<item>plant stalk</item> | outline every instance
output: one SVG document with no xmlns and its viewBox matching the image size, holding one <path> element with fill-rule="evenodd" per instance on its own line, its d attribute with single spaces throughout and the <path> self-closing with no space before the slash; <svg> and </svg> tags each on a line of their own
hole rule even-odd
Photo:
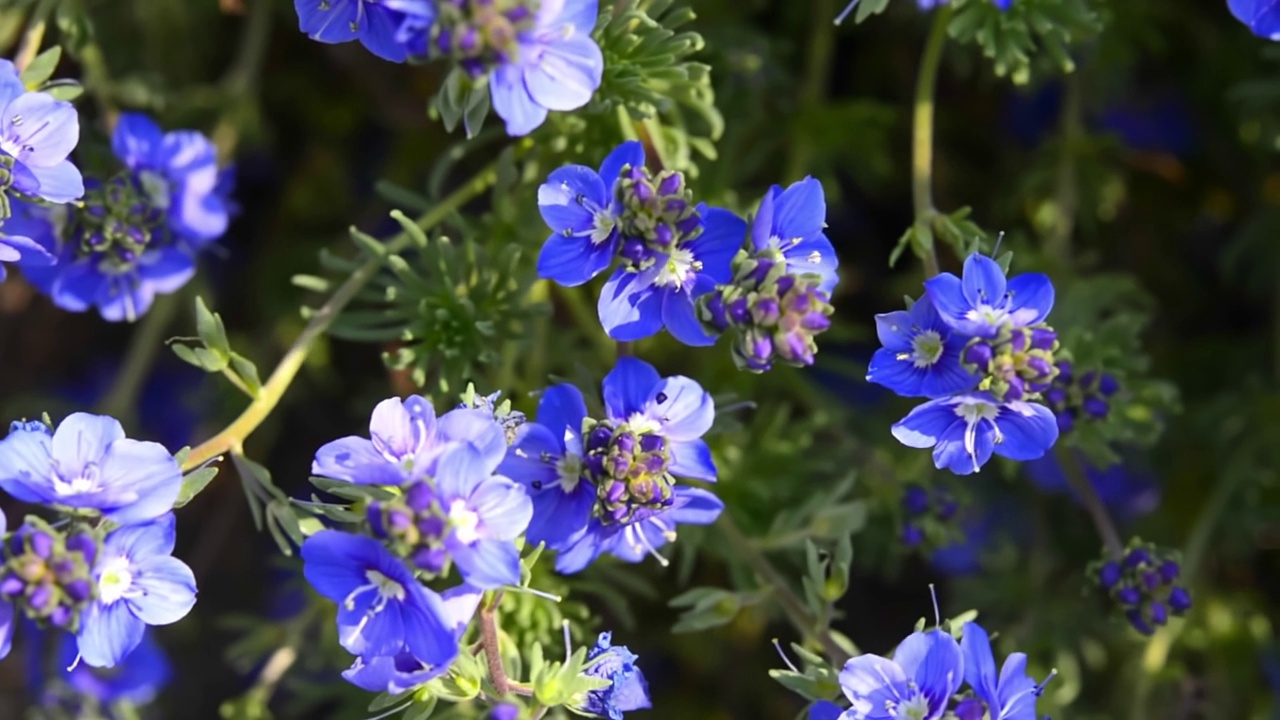
<svg viewBox="0 0 1280 720">
<path fill-rule="evenodd" d="M 932 188 L 934 126 L 937 82 L 952 7 L 946 5 L 937 9 L 921 60 L 918 76 L 913 111 L 912 152 L 912 183 L 914 216 L 917 228 L 929 228 L 937 211 L 934 206 Z M 926 277 L 933 277 L 939 273 L 939 264 L 935 242 L 929 229 L 927 248 L 923 260 Z"/>
</svg>

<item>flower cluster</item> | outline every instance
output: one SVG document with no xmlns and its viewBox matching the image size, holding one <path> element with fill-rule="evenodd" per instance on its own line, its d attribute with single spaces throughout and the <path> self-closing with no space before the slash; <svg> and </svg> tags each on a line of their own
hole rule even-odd
<svg viewBox="0 0 1280 720">
<path fill-rule="evenodd" d="M 723 502 L 706 490 L 676 483 L 677 477 L 715 482 L 716 470 L 709 448 L 701 438 L 711 426 L 715 414 L 713 399 L 694 380 L 679 376 L 662 379 L 651 365 L 636 359 L 622 357 L 603 381 L 605 418 L 588 418 L 583 394 L 574 386 L 565 384 L 546 389 L 540 403 L 536 421 L 521 427 L 500 470 L 528 487 L 534 509 L 527 536 L 530 543 L 543 543 L 559 552 L 555 569 L 565 573 L 579 572 L 604 552 L 632 563 L 652 554 L 665 563 L 657 549 L 675 539 L 678 524 L 711 524 L 723 509 Z"/>
<path fill-rule="evenodd" d="M 1120 391 L 1120 384 L 1113 375 L 1104 372 L 1088 371 L 1077 375 L 1072 362 L 1066 358 L 1056 361 L 1056 371 L 1051 387 L 1043 393 L 1044 402 L 1053 410 L 1061 433 L 1070 433 L 1080 420 L 1091 421 L 1104 420 L 1110 412 L 1109 399 Z"/>
<path fill-rule="evenodd" d="M 0 515 L 0 535 L 5 535 L 0 572 L 0 657 L 9 651 L 16 612 L 42 626 L 64 629 L 76 636 L 79 657 L 93 667 L 111 667 L 122 661 L 141 641 L 147 626 L 171 624 L 186 616 L 195 602 L 196 586 L 191 570 L 172 555 L 175 539 L 174 505 L 183 479 L 176 461 L 160 444 L 127 439 L 119 423 L 112 418 L 76 412 L 52 430 L 40 422 L 15 422 L 0 446 L 0 487 L 17 499 L 66 515 L 67 523 L 51 523 L 31 515 L 12 533 L 5 534 L 5 522 Z"/>
<path fill-rule="evenodd" d="M 915 547 L 923 543 L 926 538 L 925 525 L 931 522 L 947 523 L 955 519 L 960 507 L 955 497 L 944 489 L 934 488 L 932 492 L 919 485 L 910 485 L 905 489 L 902 500 L 902 507 L 906 518 L 902 531 L 902 541 L 906 546 Z"/>
<path fill-rule="evenodd" d="M 1192 608 L 1192 599 L 1187 589 L 1177 583 L 1182 570 L 1175 554 L 1148 543 L 1134 542 L 1119 561 L 1109 559 L 1091 566 L 1090 573 L 1111 601 L 1122 610 L 1126 619 L 1133 628 L 1144 635 L 1151 635 L 1156 627 L 1166 625 L 1170 615 L 1181 616 Z"/>
<path fill-rule="evenodd" d="M 84 182 L 79 170 L 68 158 L 79 140 L 79 117 L 71 103 L 57 100 L 47 93 L 28 91 L 13 63 L 0 58 L 0 224 L 0 282 L 6 277 L 5 262 L 20 262 L 29 266 L 49 265 L 55 261 L 45 247 L 24 233 L 22 228 L 6 222 L 15 212 L 14 204 L 23 202 L 65 204 L 81 198 L 84 193 Z"/>
<path fill-rule="evenodd" d="M 1054 352 L 1059 348 L 1055 331 L 1043 323 L 1054 303 L 1054 287 L 1043 274 L 1023 274 L 1007 280 L 1003 269 L 992 259 L 975 253 L 966 259 L 963 278 L 945 272 L 925 282 L 926 293 L 908 309 L 876 316 L 877 330 L 882 346 L 871 359 L 867 379 L 904 396 L 930 398 L 893 426 L 894 437 L 909 447 L 932 448 L 935 465 L 961 475 L 979 471 L 993 453 L 1015 460 L 1031 460 L 1042 456 L 1057 440 L 1058 426 L 1053 412 L 1038 401 L 1057 376 Z"/>
<path fill-rule="evenodd" d="M 569 287 L 581 285 L 618 263 L 602 290 L 598 304 L 599 318 L 608 335 L 618 341 L 641 340 L 665 329 L 678 340 L 690 346 L 710 346 L 722 332 L 734 332 L 733 356 L 740 367 L 757 372 L 769 369 L 777 359 L 795 365 L 811 365 L 817 348 L 813 337 L 830 327 L 830 295 L 838 281 L 835 252 L 824 234 L 826 208 L 821 184 L 811 177 L 784 190 L 776 186 L 767 193 L 751 226 L 730 211 L 695 202 L 682 173 L 664 170 L 655 174 L 644 167 L 645 153 L 642 144 L 630 140 L 613 151 L 597 170 L 575 164 L 556 169 L 539 189 L 539 209 L 553 233 L 541 248 L 538 275 Z"/>
<path fill-rule="evenodd" d="M 338 43 L 358 40 L 373 53 L 390 61 L 452 59 L 474 82 L 488 81 L 493 108 L 504 119 L 509 135 L 523 136 L 542 125 L 550 111 L 571 111 L 585 106 L 601 83 L 604 63 L 599 45 L 590 37 L 598 16 L 598 0 L 559 0 L 540 2 L 530 0 L 294 0 L 301 30 L 319 42 Z"/>
<path fill-rule="evenodd" d="M 123 169 L 106 180 L 89 180 L 82 205 L 68 212 L 66 208 L 31 205 L 17 206 L 11 224 L 38 244 L 52 261 L 41 258 L 20 262 L 27 279 L 65 311 L 82 312 L 94 307 L 107 321 L 133 321 L 147 312 L 158 294 L 175 293 L 195 275 L 196 255 L 226 231 L 232 209 L 229 198 L 231 175 L 219 168 L 216 149 L 205 135 L 187 130 L 165 133 L 148 116 L 127 112 L 119 118 L 112 136 L 112 148 Z"/>
<path fill-rule="evenodd" d="M 866 653 L 850 659 L 839 674 L 841 687 L 852 706 L 842 712 L 834 703 L 820 702 L 811 711 L 810 718 L 826 720 L 887 720 L 891 718 L 910 718 L 914 720 L 938 720 L 950 711 L 957 720 L 981 720 L 987 713 L 994 720 L 1034 720 L 1036 702 L 1049 678 L 1039 684 L 1026 675 L 1026 655 L 1014 652 L 1007 658 L 998 674 L 988 634 L 981 626 L 971 622 L 964 625 L 962 641 L 957 643 L 950 633 L 938 629 L 910 634 L 895 650 L 892 659 Z M 956 702 L 954 698 L 966 682 L 971 693 Z"/>
</svg>

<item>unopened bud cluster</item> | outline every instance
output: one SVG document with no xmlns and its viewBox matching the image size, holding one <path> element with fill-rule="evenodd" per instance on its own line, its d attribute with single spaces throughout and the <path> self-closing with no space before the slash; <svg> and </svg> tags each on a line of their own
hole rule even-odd
<svg viewBox="0 0 1280 720">
<path fill-rule="evenodd" d="M 979 389 L 990 392 L 998 401 L 1032 400 L 1050 388 L 1058 372 L 1053 354 L 1059 349 L 1057 334 L 1051 327 L 1041 324 L 1029 327 L 1004 326 L 994 338 L 973 338 L 965 348 L 962 358 L 965 368 L 980 378 Z"/>
<path fill-rule="evenodd" d="M 1155 628 L 1166 624 L 1170 616 L 1181 616 L 1192 608 L 1192 599 L 1187 589 L 1177 583 L 1182 571 L 1175 552 L 1162 549 L 1155 545 L 1134 540 L 1120 560 L 1110 559 L 1091 565 L 1089 573 L 1115 605 L 1120 609 L 1131 626 L 1144 635 L 1152 634 Z"/>
<path fill-rule="evenodd" d="M 959 504 L 953 495 L 944 489 L 938 488 L 928 489 L 915 484 L 907 486 L 902 499 L 902 507 L 906 518 L 902 532 L 902 542 L 909 547 L 917 547 L 926 541 L 925 524 L 932 520 L 945 524 L 954 519 L 959 511 Z"/>
<path fill-rule="evenodd" d="M 1072 431 L 1080 420 L 1089 421 L 1105 420 L 1110 411 L 1110 399 L 1121 389 L 1118 380 L 1108 372 L 1088 371 L 1078 375 L 1071 361 L 1067 359 L 1059 359 L 1056 364 L 1057 372 L 1051 388 L 1044 393 L 1044 401 L 1053 410 L 1061 432 L 1066 433 Z"/>
<path fill-rule="evenodd" d="M 622 171 L 615 187 L 616 198 L 620 207 L 617 220 L 622 242 L 619 253 L 623 260 L 636 270 L 645 270 L 657 263 L 659 256 L 668 256 L 700 235 L 703 228 L 703 219 L 692 199 L 692 192 L 687 188 L 683 174 L 675 171 L 664 170 L 654 175 L 645 167 L 626 166 Z"/>
<path fill-rule="evenodd" d="M 28 517 L 23 526 L 11 535 L 3 547 L 3 570 L 0 576 L 0 596 L 37 623 L 52 625 L 73 632 L 78 630 L 81 614 L 97 594 L 92 569 L 99 550 L 98 542 L 91 533 L 76 526 L 68 533 L 64 534 L 37 517 Z"/>
</svg>

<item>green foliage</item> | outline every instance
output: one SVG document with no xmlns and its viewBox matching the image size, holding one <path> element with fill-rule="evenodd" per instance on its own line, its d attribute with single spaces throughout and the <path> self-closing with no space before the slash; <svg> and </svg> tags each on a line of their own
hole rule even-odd
<svg viewBox="0 0 1280 720">
<path fill-rule="evenodd" d="M 251 398 L 256 398 L 263 387 L 254 363 L 231 349 L 223 321 L 219 315 L 210 311 L 202 298 L 197 297 L 195 311 L 198 337 L 181 337 L 169 339 L 168 343 L 173 352 L 185 362 L 210 373 L 222 373 L 233 384 Z M 201 346 L 191 346 L 186 343 L 199 343 Z"/>
<path fill-rule="evenodd" d="M 1001 11 L 989 0 L 954 0 L 955 13 L 948 28 L 950 36 L 960 42 L 977 44 L 992 62 L 997 75 L 1010 77 L 1016 84 L 1025 84 L 1032 78 L 1034 54 L 1042 51 L 1047 57 L 1047 63 L 1060 72 L 1071 72 L 1076 68 L 1071 53 L 1071 45 L 1080 43 L 1097 34 L 1102 28 L 1101 21 L 1093 6 L 1096 0 L 1016 0 L 1007 11 Z"/>
</svg>

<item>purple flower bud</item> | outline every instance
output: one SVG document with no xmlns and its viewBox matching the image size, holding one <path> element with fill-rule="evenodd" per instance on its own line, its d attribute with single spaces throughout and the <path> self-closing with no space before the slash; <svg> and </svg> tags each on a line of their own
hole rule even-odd
<svg viewBox="0 0 1280 720">
<path fill-rule="evenodd" d="M 405 492 L 404 500 L 406 505 L 416 513 L 421 513 L 427 511 L 435 499 L 435 493 L 427 483 L 421 481 L 412 484 Z"/>
<path fill-rule="evenodd" d="M 778 299 L 766 296 L 758 298 L 752 309 L 752 315 L 755 322 L 759 325 L 769 326 L 777 323 L 781 315 Z"/>
<path fill-rule="evenodd" d="M 1180 576 L 1180 565 L 1175 561 L 1171 560 L 1167 560 L 1159 566 L 1159 573 L 1161 578 L 1165 584 L 1171 584 Z"/>
<path fill-rule="evenodd" d="M 1050 329 L 1044 328 L 1036 328 L 1031 331 L 1031 348 L 1041 350 L 1052 351 L 1057 340 L 1056 332 Z"/>
<path fill-rule="evenodd" d="M 28 599 L 29 605 L 37 610 L 43 611 L 49 608 L 53 600 L 53 588 L 48 584 L 39 584 L 31 594 Z"/>
<path fill-rule="evenodd" d="M 445 530 L 445 522 L 443 518 L 435 515 L 428 515 L 419 518 L 416 524 L 417 530 L 424 539 L 433 539 L 443 537 Z"/>
<path fill-rule="evenodd" d="M 1116 596 L 1117 601 L 1123 606 L 1129 607 L 1138 605 L 1141 601 L 1141 594 L 1136 588 L 1130 587 L 1123 587 L 1117 591 Z"/>
<path fill-rule="evenodd" d="M 1162 626 L 1166 624 L 1168 620 L 1168 610 L 1164 604 L 1154 600 L 1150 605 L 1150 615 L 1153 622 L 1157 625 Z"/>
<path fill-rule="evenodd" d="M 1108 561 L 1099 569 L 1099 581 L 1104 588 L 1108 590 L 1112 589 L 1119 581 L 1121 577 L 1121 569 L 1114 561 Z"/>
<path fill-rule="evenodd" d="M 669 214 L 675 216 L 681 216 L 688 208 L 688 204 L 684 199 L 672 197 L 667 199 L 664 203 L 664 210 Z M 679 229 L 679 224 L 676 228 Z"/>
<path fill-rule="evenodd" d="M 92 593 L 92 584 L 86 579 L 75 579 L 63 586 L 64 591 L 74 602 L 79 603 L 83 602 L 89 599 Z"/>
<path fill-rule="evenodd" d="M 1010 345 L 1015 352 L 1024 352 L 1029 345 L 1030 341 L 1028 334 L 1024 329 L 1020 329 L 1014 331 L 1010 341 Z"/>
<path fill-rule="evenodd" d="M 676 172 L 672 172 L 661 178 L 658 188 L 658 192 L 663 195 L 674 195 L 681 192 L 684 182 L 682 173 Z"/>
<path fill-rule="evenodd" d="M 1045 391 L 1044 398 L 1047 403 L 1052 406 L 1061 406 L 1065 404 L 1067 399 L 1065 390 L 1058 388 L 1052 388 Z"/>
<path fill-rule="evenodd" d="M 711 317 L 711 322 L 717 329 L 722 331 L 726 329 L 729 325 L 724 306 L 722 294 L 719 290 L 707 295 L 705 302 L 705 306 Z"/>
<path fill-rule="evenodd" d="M 638 264 L 649 258 L 649 251 L 641 240 L 633 238 L 629 238 L 624 241 L 620 250 L 620 254 L 623 259 L 633 264 Z"/>
<path fill-rule="evenodd" d="M 902 542 L 909 547 L 915 547 L 920 545 L 924 539 L 924 535 L 921 528 L 913 524 L 908 524 L 903 526 L 902 537 Z"/>
<path fill-rule="evenodd" d="M 59 627 L 64 627 L 69 624 L 73 616 L 73 612 L 69 607 L 61 605 L 54 608 L 50 615 L 50 620 L 53 625 Z"/>
<path fill-rule="evenodd" d="M 35 555 L 43 559 L 48 559 L 52 553 L 54 546 L 54 541 L 52 537 L 43 531 L 37 530 L 30 534 L 29 539 L 31 550 Z"/>
<path fill-rule="evenodd" d="M 826 314 L 819 312 L 812 312 L 804 315 L 800 324 L 802 328 L 813 334 L 823 332 L 829 328 L 831 324 L 830 318 Z"/>
<path fill-rule="evenodd" d="M 990 345 L 981 342 L 966 348 L 964 352 L 964 359 L 965 363 L 974 365 L 983 369 L 987 368 L 993 356 L 993 351 Z"/>
<path fill-rule="evenodd" d="M 366 519 L 370 527 L 371 534 L 378 539 L 385 539 L 387 535 L 386 527 L 383 522 L 382 503 L 378 502 L 371 502 L 366 509 Z"/>
<path fill-rule="evenodd" d="M 1090 396 L 1085 399 L 1082 404 L 1082 408 L 1087 414 L 1096 419 L 1103 419 L 1109 414 L 1109 405 L 1106 400 L 1095 396 Z"/>
<path fill-rule="evenodd" d="M 1151 558 L 1148 552 L 1142 548 L 1136 548 L 1128 552 L 1123 561 L 1126 568 L 1135 568 L 1141 565 L 1146 564 L 1151 562 Z"/>
<path fill-rule="evenodd" d="M 587 450 L 589 451 L 607 447 L 611 440 L 613 435 L 612 429 L 604 426 L 597 426 L 588 434 L 587 445 Z"/>
<path fill-rule="evenodd" d="M 509 704 L 503 704 L 494 707 L 490 714 L 489 720 L 517 720 L 519 716 L 519 707 Z"/>
<path fill-rule="evenodd" d="M 759 335 L 750 345 L 748 356 L 763 364 L 767 369 L 769 361 L 773 357 L 774 348 L 773 339 L 766 335 Z"/>
<path fill-rule="evenodd" d="M 929 504 L 929 499 L 928 492 L 922 487 L 918 485 L 909 485 L 904 492 L 902 502 L 904 509 L 909 516 L 915 517 L 923 514 L 928 510 Z"/>
<path fill-rule="evenodd" d="M 1084 388 L 1092 388 L 1097 380 L 1097 371 L 1087 371 L 1080 377 L 1080 385 Z"/>
<path fill-rule="evenodd" d="M 1112 375 L 1107 373 L 1103 373 L 1100 378 L 1098 386 L 1098 391 L 1105 397 L 1109 397 L 1115 394 L 1119 389 L 1119 381 Z"/>
<path fill-rule="evenodd" d="M 642 204 L 649 204 L 654 198 L 653 190 L 647 179 L 635 182 L 637 183 L 631 186 L 634 197 Z"/>
<path fill-rule="evenodd" d="M 1055 418 L 1059 428 L 1060 433 L 1069 433 L 1074 429 L 1075 419 L 1074 410 L 1066 410 L 1061 412 L 1055 413 Z"/>
<path fill-rule="evenodd" d="M 795 287 L 796 281 L 794 277 L 790 275 L 784 275 L 779 278 L 776 284 L 778 296 L 785 296 Z"/>
<path fill-rule="evenodd" d="M 619 452 L 628 455 L 633 454 L 636 443 L 636 437 L 634 433 L 628 432 L 623 432 L 613 439 L 613 446 Z"/>
<path fill-rule="evenodd" d="M 1070 361 L 1064 360 L 1060 360 L 1056 362 L 1056 364 L 1059 371 L 1058 377 L 1058 381 L 1063 384 L 1071 384 L 1073 377 L 1073 365 Z"/>
<path fill-rule="evenodd" d="M 18 576 L 11 574 L 5 577 L 0 583 L 0 595 L 10 597 L 22 593 L 26 587 L 26 583 Z"/>
<path fill-rule="evenodd" d="M 665 450 L 667 444 L 665 438 L 660 435 L 650 433 L 642 436 L 640 443 L 641 450 L 648 453 L 659 452 Z"/>
<path fill-rule="evenodd" d="M 695 212 L 676 223 L 677 230 L 681 233 L 682 237 L 688 238 L 693 235 L 702 227 L 703 219 L 699 213 Z"/>
<path fill-rule="evenodd" d="M 623 498 L 627 495 L 627 488 L 625 483 L 621 482 L 613 482 L 609 487 L 606 494 L 606 500 L 611 504 L 615 504 L 621 502 Z"/>
<path fill-rule="evenodd" d="M 743 296 L 730 303 L 728 307 L 728 314 L 730 318 L 735 324 L 744 325 L 750 323 L 750 312 L 747 299 Z"/>
<path fill-rule="evenodd" d="M 1184 588 L 1179 586 L 1172 589 L 1169 594 L 1168 598 L 1168 602 L 1175 615 L 1182 615 L 1191 609 L 1192 605 L 1192 601 L 1188 591 Z"/>
<path fill-rule="evenodd" d="M 1143 618 L 1140 610 L 1134 609 L 1126 613 L 1126 617 L 1133 628 L 1142 634 L 1148 636 L 1153 634 L 1154 630 Z"/>
<path fill-rule="evenodd" d="M 986 714 L 986 710 L 983 702 L 977 698 L 969 697 L 961 701 L 952 712 L 958 720 L 983 720 Z"/>
<path fill-rule="evenodd" d="M 670 226 L 664 223 L 659 223 L 654 229 L 654 240 L 657 245 L 665 249 L 670 249 L 674 243 L 675 237 L 673 232 Z"/>
<path fill-rule="evenodd" d="M 1161 580 L 1158 573 L 1150 571 L 1144 571 L 1140 576 L 1144 587 L 1149 591 L 1153 591 L 1161 585 Z"/>
<path fill-rule="evenodd" d="M 517 5 L 517 6 L 507 11 L 505 14 L 508 20 L 512 23 L 518 23 L 530 17 L 532 13 L 527 6 Z"/>
<path fill-rule="evenodd" d="M 1008 401 L 1017 401 L 1022 399 L 1024 395 L 1024 383 L 1022 379 L 1016 375 L 1008 379 L 1008 387 L 1003 398 Z"/>
<path fill-rule="evenodd" d="M 1053 368 L 1052 364 L 1047 360 L 1041 357 L 1033 356 L 1027 360 L 1027 367 L 1031 369 L 1040 378 L 1047 378 L 1052 374 Z"/>
<path fill-rule="evenodd" d="M 959 505 L 955 499 L 948 496 L 942 498 L 939 502 L 937 513 L 937 518 L 945 522 L 952 519 L 958 513 Z"/>
<path fill-rule="evenodd" d="M 412 559 L 413 564 L 420 569 L 434 574 L 440 572 L 443 568 L 447 559 L 447 551 L 441 547 L 423 547 L 414 552 Z"/>
</svg>

